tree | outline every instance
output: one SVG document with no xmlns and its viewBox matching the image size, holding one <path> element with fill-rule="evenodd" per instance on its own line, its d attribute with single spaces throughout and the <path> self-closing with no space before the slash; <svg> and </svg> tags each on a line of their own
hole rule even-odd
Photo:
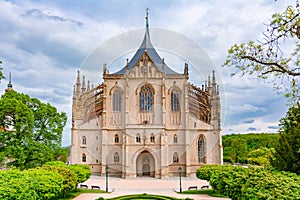
<svg viewBox="0 0 300 200">
<path fill-rule="evenodd" d="M 299 7 L 295 7 L 289 6 L 284 12 L 273 14 L 271 22 L 266 27 L 266 29 L 263 33 L 263 40 L 257 42 L 251 41 L 247 43 L 235 44 L 228 51 L 227 58 L 223 66 L 234 67 L 238 70 L 233 75 L 240 73 L 243 75 L 248 74 L 252 75 L 253 74 L 262 79 L 268 79 L 278 91 L 287 91 L 286 96 L 289 97 L 292 102 L 296 102 L 300 100 L 299 82 L 300 76 L 300 45 L 299 41 L 300 37 L 300 18 Z M 294 51 L 291 50 L 289 44 L 295 44 Z M 286 83 L 290 83 L 287 86 Z"/>
<path fill-rule="evenodd" d="M 56 159 L 61 147 L 61 142 L 63 127 L 65 126 L 67 118 L 65 113 L 58 113 L 56 108 L 47 103 L 43 103 L 39 100 L 35 98 L 31 98 L 27 95 L 18 93 L 14 91 L 8 91 L 0 98 L 0 149 L 2 160 L 5 159 L 9 166 L 14 166 L 22 169 L 25 168 L 29 168 L 41 165 L 46 162 Z"/>
<path fill-rule="evenodd" d="M 246 140 L 239 138 L 232 140 L 231 145 L 231 151 L 230 156 L 232 164 L 233 163 L 238 163 L 236 162 L 242 163 L 246 163 L 247 157 L 247 145 Z"/>
<path fill-rule="evenodd" d="M 281 119 L 280 124 L 281 127 L 280 132 L 280 137 L 277 145 L 275 145 L 275 149 L 274 158 L 271 162 L 274 167 L 278 169 L 295 173 L 300 174 L 300 103 L 297 103 L 295 106 L 290 108 L 285 118 Z"/>
<path fill-rule="evenodd" d="M 0 82 L 2 78 L 3 80 L 5 78 L 2 71 L 3 69 L 1 66 L 2 65 L 2 61 L 0 59 Z"/>
<path fill-rule="evenodd" d="M 270 166 L 270 161 L 272 158 L 272 153 L 274 150 L 274 148 L 270 148 L 262 147 L 263 148 L 256 149 L 249 152 L 247 157 L 249 165 L 250 164 L 258 165 L 266 167 Z"/>
</svg>

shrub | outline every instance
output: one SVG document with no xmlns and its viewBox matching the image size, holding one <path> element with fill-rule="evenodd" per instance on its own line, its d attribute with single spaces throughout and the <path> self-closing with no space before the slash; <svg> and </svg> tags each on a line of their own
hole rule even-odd
<svg viewBox="0 0 300 200">
<path fill-rule="evenodd" d="M 237 166 L 223 165 L 225 166 L 211 165 L 201 166 L 197 171 L 197 177 L 207 180 L 209 178 L 210 184 L 214 190 L 221 194 L 229 197 L 233 199 L 252 199 L 256 200 L 265 199 L 300 199 L 300 176 L 293 173 L 283 172 L 266 169 L 259 167 L 255 167 L 245 168 Z"/>
</svg>

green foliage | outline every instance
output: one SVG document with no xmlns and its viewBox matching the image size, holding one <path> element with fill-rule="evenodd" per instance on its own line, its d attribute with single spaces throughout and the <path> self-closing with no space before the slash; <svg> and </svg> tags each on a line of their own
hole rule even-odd
<svg viewBox="0 0 300 200">
<path fill-rule="evenodd" d="M 87 179 L 90 175 L 90 171 L 88 166 L 82 165 L 76 165 L 76 167 L 72 167 L 72 170 L 67 165 L 62 162 L 57 161 L 55 162 L 47 162 L 44 166 L 32 169 L 21 171 L 18 169 L 13 169 L 6 171 L 4 170 L 0 171 L 0 199 L 14 200 L 15 199 L 37 200 L 41 199 L 58 199 L 61 194 L 65 197 L 68 191 L 68 196 L 75 196 L 88 191 L 81 189 L 75 193 L 70 193 L 76 186 L 77 182 L 77 174 L 73 170 L 76 169 L 81 176 L 81 182 L 84 178 Z M 87 190 L 90 192 L 94 192 L 99 193 L 104 192 L 97 190 Z"/>
<path fill-rule="evenodd" d="M 2 63 L 1 59 L 0 62 L 0 82 L 2 78 L 3 80 L 5 78 L 3 74 L 3 68 L 1 67 Z"/>
<path fill-rule="evenodd" d="M 122 196 L 111 198 L 109 199 L 112 200 L 126 200 L 137 199 L 141 200 L 146 199 L 165 200 L 177 200 L 177 198 L 173 197 L 163 196 L 159 195 L 145 194 L 136 194 L 134 195 L 128 195 Z M 101 197 L 97 199 L 99 199 L 99 200 L 104 198 Z"/>
<path fill-rule="evenodd" d="M 63 127 L 65 126 L 67 118 L 65 113 L 58 113 L 56 108 L 48 104 L 43 103 L 37 99 L 31 98 L 27 95 L 18 93 L 14 91 L 8 91 L 0 98 L 0 127 L 4 127 L 0 131 L 0 150 L 2 161 L 6 159 L 8 161 L 8 166 L 14 166 L 22 169 L 33 168 L 31 167 L 39 166 L 50 160 L 55 160 L 61 149 L 61 142 Z"/>
<path fill-rule="evenodd" d="M 200 179 L 209 181 L 213 172 L 218 169 L 219 165 L 204 165 L 200 167 L 196 172 L 196 176 Z"/>
<path fill-rule="evenodd" d="M 218 193 L 222 194 L 229 197 L 234 200 L 237 199 L 252 199 L 256 200 L 265 199 L 300 199 L 300 177 L 295 174 L 285 172 L 273 171 L 258 167 L 243 168 L 243 167 L 227 165 L 222 166 L 213 165 L 215 166 L 203 166 L 197 170 L 197 178 L 201 178 L 198 174 L 202 174 L 207 173 L 208 168 L 211 170 L 210 175 L 210 184 L 214 190 Z"/>
<path fill-rule="evenodd" d="M 80 194 L 87 193 L 105 193 L 105 191 L 101 190 L 87 189 L 79 188 L 76 190 L 74 190 L 67 192 L 65 197 L 56 197 L 51 199 L 54 200 L 71 200 L 80 195 Z"/>
<path fill-rule="evenodd" d="M 295 8 L 289 5 L 286 10 L 281 13 L 277 13 L 272 16 L 272 20 L 264 32 L 264 38 L 263 42 L 257 42 L 251 41 L 247 43 L 235 44 L 228 51 L 227 58 L 223 66 L 232 67 L 237 69 L 233 75 L 239 73 L 243 75 L 247 74 L 256 76 L 262 79 L 269 79 L 269 82 L 272 82 L 275 89 L 279 91 L 286 91 L 286 96 L 289 97 L 292 103 L 300 100 L 299 81 L 300 74 L 299 70 L 300 60 L 300 45 L 299 41 L 300 37 L 300 16 L 299 7 Z M 284 48 L 291 48 L 283 45 L 288 42 L 295 45 L 294 51 L 288 55 L 284 54 L 291 51 L 285 51 Z"/>
<path fill-rule="evenodd" d="M 246 163 L 247 157 L 246 158 L 247 150 L 247 145 L 246 140 L 245 140 L 241 138 L 237 138 L 237 139 L 232 140 L 231 144 L 231 148 L 230 159 L 232 163 Z"/>
<path fill-rule="evenodd" d="M 248 153 L 248 163 L 254 165 L 258 165 L 266 167 L 270 167 L 271 165 L 271 161 L 274 150 L 274 148 L 269 148 L 271 149 L 264 147 L 258 149 L 252 150 L 252 151 Z"/>
<path fill-rule="evenodd" d="M 42 166 L 42 169 L 44 169 L 49 171 L 53 171 L 59 173 L 63 179 L 63 187 L 62 192 L 63 190 L 63 195 L 65 196 L 67 191 L 70 191 L 76 188 L 77 182 L 77 176 L 75 172 L 68 168 L 68 166 L 61 162 L 49 162 Z"/>
<path fill-rule="evenodd" d="M 261 148 L 266 148 L 268 149 L 273 148 L 274 144 L 276 144 L 278 140 L 279 136 L 279 134 L 232 134 L 230 135 L 226 135 L 222 136 L 223 150 L 223 157 L 224 162 L 240 162 L 245 163 L 249 162 L 249 159 L 252 158 L 252 153 L 250 156 L 249 153 L 256 150 L 257 150 Z M 243 154 L 238 153 L 239 149 L 243 150 Z M 266 164 L 268 164 L 264 162 L 260 162 L 258 163 Z M 241 144 L 238 143 L 241 142 Z M 246 143 L 246 148 L 245 146 Z"/>
<path fill-rule="evenodd" d="M 202 189 L 200 190 L 188 190 L 184 191 L 181 193 L 179 194 L 204 194 L 214 197 L 222 197 L 226 198 L 227 197 L 218 193 L 212 189 Z"/>
<path fill-rule="evenodd" d="M 5 171 L 0 171 L 0 199 L 7 200 L 23 199 L 34 200 L 50 199 L 58 195 L 62 190 L 62 185 L 63 181 L 61 177 L 58 173 L 42 170 L 36 169 L 26 171 L 13 170 Z"/>
<path fill-rule="evenodd" d="M 272 160 L 272 165 L 277 169 L 296 173 L 300 175 L 300 105 L 299 103 L 290 108 L 285 118 L 281 119 L 280 124 L 281 127 L 280 132 L 280 138 L 278 142 L 275 146 L 274 160 Z"/>
<path fill-rule="evenodd" d="M 76 173 L 78 179 L 77 180 L 77 184 L 81 183 L 89 179 L 91 175 L 91 171 L 89 166 L 88 165 L 80 164 L 75 164 L 68 166 L 72 171 Z"/>
</svg>

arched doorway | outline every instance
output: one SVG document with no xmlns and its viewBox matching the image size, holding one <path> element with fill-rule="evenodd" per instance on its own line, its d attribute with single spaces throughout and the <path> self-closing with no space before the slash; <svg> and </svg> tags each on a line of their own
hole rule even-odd
<svg viewBox="0 0 300 200">
<path fill-rule="evenodd" d="M 136 164 L 136 173 L 137 177 L 141 177 L 143 176 L 150 177 L 154 177 L 155 173 L 155 164 L 154 159 L 152 155 L 152 154 L 147 151 L 144 151 L 140 153 L 141 154 L 137 157 Z"/>
</svg>

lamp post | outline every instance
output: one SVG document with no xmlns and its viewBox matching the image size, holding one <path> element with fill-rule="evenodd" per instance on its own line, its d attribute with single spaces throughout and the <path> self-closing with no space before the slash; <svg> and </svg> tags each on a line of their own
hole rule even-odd
<svg viewBox="0 0 300 200">
<path fill-rule="evenodd" d="M 106 171 L 106 192 L 108 192 L 108 169 L 109 169 L 107 164 L 105 169 Z"/>
<path fill-rule="evenodd" d="M 180 167 L 177 169 L 179 170 L 180 182 L 180 193 L 182 193 L 182 189 L 181 176 L 182 168 Z"/>
</svg>

